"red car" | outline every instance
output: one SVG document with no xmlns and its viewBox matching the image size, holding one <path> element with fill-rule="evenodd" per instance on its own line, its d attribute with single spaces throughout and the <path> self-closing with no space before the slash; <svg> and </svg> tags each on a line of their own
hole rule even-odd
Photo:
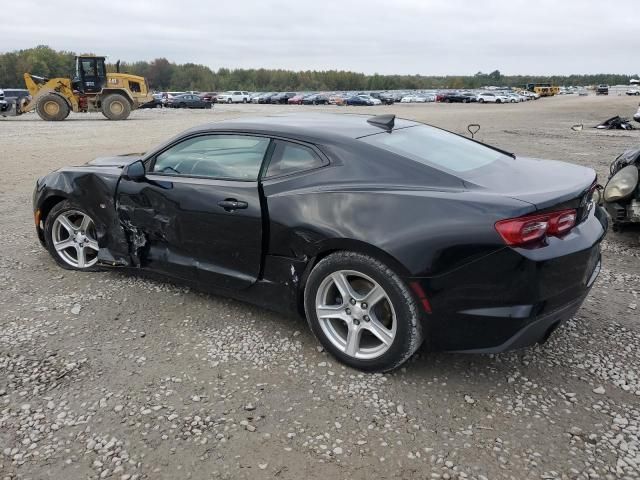
<svg viewBox="0 0 640 480">
<path fill-rule="evenodd" d="M 297 94 L 293 97 L 288 99 L 288 104 L 294 104 L 301 105 L 303 102 L 304 94 Z"/>
</svg>

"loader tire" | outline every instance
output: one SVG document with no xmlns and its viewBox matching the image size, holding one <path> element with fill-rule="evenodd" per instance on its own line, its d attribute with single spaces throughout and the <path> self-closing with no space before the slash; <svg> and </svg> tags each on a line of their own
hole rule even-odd
<svg viewBox="0 0 640 480">
<path fill-rule="evenodd" d="M 131 110 L 131 106 L 127 98 L 122 95 L 113 93 L 107 96 L 102 101 L 102 112 L 105 117 L 110 120 L 124 120 L 129 117 Z"/>
<path fill-rule="evenodd" d="M 54 94 L 47 94 L 38 100 L 36 106 L 36 110 L 41 119 L 48 121 L 62 121 L 69 115 L 70 109 L 66 101 L 61 96 Z"/>
</svg>

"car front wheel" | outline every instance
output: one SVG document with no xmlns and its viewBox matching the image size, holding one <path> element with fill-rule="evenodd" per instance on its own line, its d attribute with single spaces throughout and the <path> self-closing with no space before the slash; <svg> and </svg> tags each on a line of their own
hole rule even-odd
<svg viewBox="0 0 640 480">
<path fill-rule="evenodd" d="M 396 273 L 383 263 L 371 257 L 353 252 L 337 252 L 321 260 L 313 269 L 308 279 L 304 294 L 305 311 L 311 330 L 326 349 L 339 360 L 352 367 L 365 371 L 376 372 L 392 370 L 406 361 L 422 344 L 422 325 L 417 303 L 408 287 Z"/>
<path fill-rule="evenodd" d="M 98 246 L 95 222 L 80 206 L 67 200 L 56 204 L 51 210 L 46 218 L 44 229 L 47 249 L 56 262 L 64 268 L 74 270 L 95 270 L 98 259 Z"/>
</svg>

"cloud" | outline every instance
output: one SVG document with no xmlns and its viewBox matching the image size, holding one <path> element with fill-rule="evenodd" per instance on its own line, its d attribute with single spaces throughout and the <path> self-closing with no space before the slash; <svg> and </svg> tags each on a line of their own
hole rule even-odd
<svg viewBox="0 0 640 480">
<path fill-rule="evenodd" d="M 194 62 L 216 68 L 257 67 L 295 69 L 344 69 L 365 72 L 438 75 L 467 74 L 498 69 L 507 74 L 633 73 L 638 72 L 638 29 L 640 13 L 636 0 L 617 0 L 614 5 L 592 0 L 537 1 L 511 0 L 476 2 L 457 0 L 438 2 L 423 0 L 345 0 L 341 1 L 281 0 L 254 2 L 243 0 L 196 0 L 139 2 L 112 0 L 93 9 L 63 9 L 52 2 L 22 0 L 11 5 L 11 17 L 17 21 L 5 21 L 0 32 L 0 47 L 5 51 L 45 44 L 57 49 L 105 54 L 112 60 L 136 61 L 164 57 L 179 63 Z"/>
</svg>

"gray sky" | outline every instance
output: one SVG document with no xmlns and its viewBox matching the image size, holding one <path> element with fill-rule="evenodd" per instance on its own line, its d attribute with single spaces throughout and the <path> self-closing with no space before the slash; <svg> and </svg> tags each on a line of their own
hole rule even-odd
<svg viewBox="0 0 640 480">
<path fill-rule="evenodd" d="M 493 1 L 431 0 L 275 0 L 271 1 L 221 0 L 142 1 L 132 0 L 112 0 L 96 3 L 94 8 L 44 0 L 20 0 L 11 3 L 0 26 L 0 52 L 46 44 L 54 48 L 107 55 L 111 61 L 151 60 L 157 57 L 165 57 L 178 63 L 195 62 L 213 67 L 257 67 L 295 69 L 342 69 L 368 73 L 445 75 L 470 74 L 498 69 L 505 74 L 640 73 L 640 0 L 497 0 Z"/>
</svg>

